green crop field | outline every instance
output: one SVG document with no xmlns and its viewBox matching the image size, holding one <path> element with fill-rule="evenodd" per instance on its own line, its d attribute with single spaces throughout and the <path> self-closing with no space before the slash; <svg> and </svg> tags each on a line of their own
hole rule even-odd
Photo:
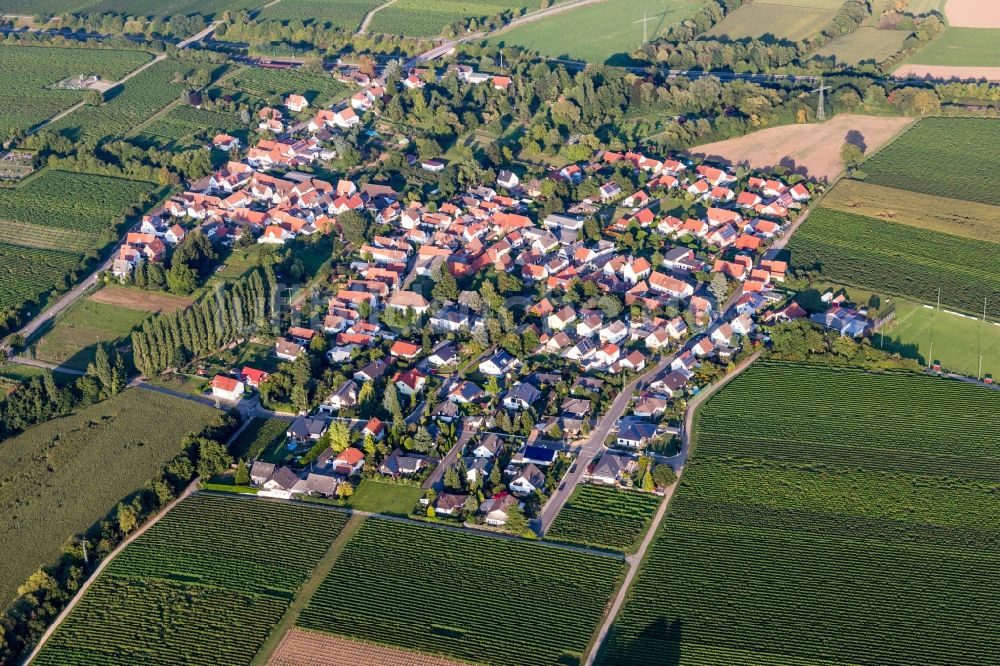
<svg viewBox="0 0 1000 666">
<path fill-rule="evenodd" d="M 582 662 L 585 650 L 624 568 L 621 559 L 581 553 L 535 543 L 496 538 L 419 525 L 367 519 L 339 556 L 344 565 L 335 567 L 299 617 L 298 624 L 304 628 L 456 658 L 473 663 L 512 666 Z M 405 583 L 389 584 L 386 577 L 399 575 Z M 498 621 L 506 628 L 498 631 Z"/>
<path fill-rule="evenodd" d="M 776 39 L 796 42 L 815 35 L 835 16 L 837 10 L 813 6 L 768 4 L 756 2 L 752 4 L 744 4 L 728 15 L 706 33 L 708 36 L 729 38 L 733 40 L 762 37 L 769 34 Z"/>
<path fill-rule="evenodd" d="M 0 13 L 22 15 L 53 14 L 58 15 L 64 13 L 80 12 L 95 4 L 95 0 L 0 0 Z"/>
<path fill-rule="evenodd" d="M 135 138 L 139 144 L 146 146 L 155 146 L 162 149 L 192 143 L 196 137 L 201 137 L 205 143 L 218 133 L 240 133 L 239 130 L 245 130 L 247 126 L 234 115 L 199 109 L 186 105 L 179 105 L 160 117 L 143 126 Z"/>
<path fill-rule="evenodd" d="M 891 143 L 865 162 L 861 168 L 867 175 L 868 182 L 901 189 L 1000 206 L 1000 188 L 996 188 L 996 175 L 1000 170 L 1000 154 L 994 147 L 1000 144 L 1000 120 L 972 118 L 928 118 L 919 121 Z"/>
<path fill-rule="evenodd" d="M 0 143 L 9 138 L 16 132 L 23 132 L 84 99 L 86 91 L 51 87 L 64 80 L 82 75 L 96 75 L 107 81 L 116 81 L 151 58 L 150 54 L 137 51 L 126 51 L 0 45 L 0 59 L 3 63 L 4 86 L 0 88 Z"/>
<path fill-rule="evenodd" d="M 167 59 L 154 64 L 119 87 L 110 91 L 106 96 L 109 100 L 98 107 L 89 107 L 70 114 L 50 126 L 54 130 L 60 131 L 76 141 L 85 137 L 101 140 L 112 137 L 120 137 L 147 120 L 170 103 L 178 99 L 187 86 L 178 80 L 177 75 L 186 71 L 190 66 L 177 60 Z"/>
<path fill-rule="evenodd" d="M 228 78 L 225 85 L 240 90 L 257 97 L 264 98 L 276 95 L 282 98 L 292 93 L 301 94 L 309 100 L 312 109 L 326 107 L 336 100 L 346 97 L 351 90 L 328 75 L 323 75 L 294 70 L 277 70 L 257 68 L 245 68 Z"/>
<path fill-rule="evenodd" d="M 851 66 L 864 62 L 882 62 L 902 49 L 903 43 L 910 33 L 903 30 L 884 30 L 872 27 L 861 27 L 856 30 L 840 37 L 828 43 L 810 54 L 824 57 L 835 56 L 838 63 Z"/>
<path fill-rule="evenodd" d="M 872 341 L 885 349 L 916 357 L 927 364 L 938 361 L 946 371 L 955 372 L 974 377 L 980 376 L 980 355 L 982 359 L 981 373 L 1000 379 L 1000 326 L 992 322 L 951 313 L 945 310 L 935 310 L 916 303 L 905 302 L 897 303 L 896 314 L 898 319 L 883 330 L 884 339 L 877 335 Z M 995 308 L 992 314 L 994 320 L 1000 319 L 1000 308 Z"/>
<path fill-rule="evenodd" d="M 597 662 L 605 665 L 741 664 L 970 666 L 992 662 L 1000 651 L 1000 629 L 992 619 L 1000 600 L 1000 589 L 994 583 L 1000 571 L 995 545 L 1000 534 L 1000 449 L 995 433 L 1000 426 L 1000 393 L 970 385 L 912 373 L 870 374 L 858 370 L 758 363 L 705 404 L 697 426 L 697 455 L 688 465 L 662 525 Z"/>
<path fill-rule="evenodd" d="M 963 67 L 964 66 L 998 66 L 1000 62 L 1000 29 L 948 27 L 942 36 L 932 41 L 907 61 L 914 64 Z"/>
<path fill-rule="evenodd" d="M 35 343 L 36 357 L 42 360 L 84 370 L 93 359 L 97 344 L 103 342 L 116 342 L 124 338 L 145 319 L 151 316 L 151 312 L 83 299 L 60 314 L 50 329 Z"/>
<path fill-rule="evenodd" d="M 284 0 L 263 10 L 258 17 L 263 20 L 300 21 L 308 23 L 327 23 L 352 33 L 358 29 L 365 15 L 371 10 L 383 4 L 385 0 Z"/>
<path fill-rule="evenodd" d="M 588 484 L 579 484 L 547 532 L 546 538 L 557 541 L 561 541 L 614 550 L 633 552 L 646 532 L 662 498 L 653 494 Z"/>
<path fill-rule="evenodd" d="M 652 39 L 693 15 L 704 3 L 700 0 L 604 0 L 604 1 L 559 13 L 537 21 L 525 24 L 496 36 L 490 41 L 502 45 L 517 45 L 550 57 L 564 57 L 592 62 L 623 64 L 630 62 L 629 53 L 641 45 L 643 37 L 642 18 L 649 17 L 648 36 Z"/>
<path fill-rule="evenodd" d="M 981 312 L 986 297 L 989 312 L 995 312 L 1000 306 L 1000 244 L 974 240 L 834 210 L 822 208 L 814 210 L 789 243 L 793 266 L 798 269 L 817 269 L 825 277 L 835 282 L 912 298 L 934 304 L 940 292 L 941 303 L 971 313 Z"/>
<path fill-rule="evenodd" d="M 113 509 L 116 503 L 144 485 L 171 459 L 180 453 L 181 440 L 188 434 L 199 432 L 221 413 L 206 406 L 139 389 L 131 389 L 108 400 L 83 409 L 74 414 L 38 425 L 0 445 L 0 530 L 6 537 L 0 541 L 0 605 L 6 605 L 13 597 L 18 586 L 39 567 L 53 562 L 69 538 L 87 529 Z"/>
<path fill-rule="evenodd" d="M 1000 207 L 973 202 L 941 197 L 888 187 L 867 182 L 846 179 L 840 181 L 823 199 L 823 206 L 855 214 L 973 239 L 1000 243 Z"/>
<path fill-rule="evenodd" d="M 259 458 L 272 447 L 284 441 L 290 423 L 282 418 L 253 418 L 250 423 L 230 445 L 230 453 L 235 459 L 254 460 Z"/>
<path fill-rule="evenodd" d="M 378 12 L 374 17 L 369 27 L 369 32 L 417 37 L 432 37 L 438 35 L 449 25 L 468 17 L 475 18 L 493 17 L 507 11 L 519 15 L 526 10 L 536 10 L 540 7 L 539 3 L 525 0 L 397 0 L 394 4 Z"/>
<path fill-rule="evenodd" d="M 199 494 L 185 500 L 127 548 L 110 564 L 40 652 L 34 663 L 43 665 L 102 664 L 184 664 L 189 665 L 250 664 L 269 632 L 280 619 L 298 589 L 346 523 L 347 515 L 339 511 L 209 494 Z"/>
</svg>

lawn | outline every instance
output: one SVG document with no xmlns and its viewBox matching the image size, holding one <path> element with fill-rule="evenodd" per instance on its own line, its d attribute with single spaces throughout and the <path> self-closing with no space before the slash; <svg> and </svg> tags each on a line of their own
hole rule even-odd
<svg viewBox="0 0 1000 666">
<path fill-rule="evenodd" d="M 365 15 L 372 9 L 384 3 L 385 0 L 280 0 L 282 1 L 265 9 L 257 17 L 262 20 L 301 21 L 309 23 L 328 23 L 349 32 L 355 32 L 359 27 Z"/>
<path fill-rule="evenodd" d="M 3 63 L 4 85 L 0 90 L 0 144 L 16 132 L 22 132 L 51 117 L 84 99 L 86 91 L 51 87 L 65 79 L 80 76 L 97 75 L 105 81 L 116 81 L 151 58 L 150 54 L 141 51 L 0 45 L 0 59 Z"/>
<path fill-rule="evenodd" d="M 653 494 L 588 484 L 579 484 L 545 535 L 548 539 L 619 551 L 634 552 L 646 532 L 662 498 Z"/>
<path fill-rule="evenodd" d="M 887 350 L 897 350 L 906 355 L 915 357 L 928 365 L 934 361 L 940 362 L 944 370 L 975 377 L 980 374 L 980 354 L 982 354 L 982 372 L 1000 380 L 1000 325 L 951 313 L 947 311 L 928 308 L 922 305 L 903 301 L 896 304 L 897 323 L 889 325 L 883 332 L 885 339 L 877 335 L 873 341 L 877 346 L 883 346 Z M 933 342 L 933 359 L 930 353 Z"/>
<path fill-rule="evenodd" d="M 79 410 L 76 414 L 46 422 L 8 440 L 0 448 L 0 532 L 6 536 L 0 542 L 0 605 L 5 605 L 14 597 L 17 587 L 39 567 L 53 563 L 67 540 L 101 520 L 121 500 L 143 486 L 171 459 L 180 453 L 181 440 L 188 434 L 198 432 L 215 420 L 219 412 L 195 403 L 137 389 L 131 389 L 104 402 Z"/>
<path fill-rule="evenodd" d="M 903 30 L 884 30 L 872 27 L 861 27 L 856 30 L 840 37 L 828 43 L 810 54 L 812 56 L 820 56 L 824 57 L 835 56 L 838 64 L 852 66 L 865 62 L 879 63 L 887 59 L 902 49 L 903 43 L 910 33 Z"/>
<path fill-rule="evenodd" d="M 726 386 L 704 406 L 698 419 L 698 456 L 689 462 L 668 511 L 602 651 L 598 664 L 778 664 L 970 666 L 992 662 L 1000 651 L 1000 629 L 992 619 L 1000 599 L 1000 589 L 994 583 L 1000 571 L 995 543 L 1000 535 L 1000 449 L 995 435 L 1000 425 L 1000 392 L 914 373 L 871 374 L 856 370 L 760 362 Z"/>
<path fill-rule="evenodd" d="M 924 194 L 848 179 L 839 182 L 823 199 L 823 207 L 834 209 L 887 221 L 940 232 L 971 239 L 1000 243 L 1000 207 Z"/>
<path fill-rule="evenodd" d="M 99 664 L 124 666 L 134 664 L 249 665 L 274 626 L 278 623 L 293 597 L 347 521 L 347 515 L 333 510 L 211 494 L 198 494 L 181 502 L 152 528 L 131 544 L 112 562 L 39 653 L 34 663 L 41 665 Z"/>
<path fill-rule="evenodd" d="M 648 16 L 648 36 L 651 40 L 693 15 L 704 3 L 700 0 L 604 0 L 604 1 L 559 13 L 518 27 L 494 37 L 491 42 L 502 45 L 517 45 L 550 57 L 561 57 L 599 63 L 626 64 L 631 63 L 630 52 L 641 46 L 643 37 L 642 18 Z"/>
<path fill-rule="evenodd" d="M 346 504 L 351 508 L 360 511 L 405 516 L 410 515 L 424 491 L 419 487 L 401 484 L 384 483 L 371 479 L 364 479 Z"/>
<path fill-rule="evenodd" d="M 933 65 L 963 67 L 968 66 L 1000 66 L 1000 28 L 970 28 L 948 27 L 942 36 L 932 41 L 907 61 L 910 63 L 924 65 Z"/>
<path fill-rule="evenodd" d="M 769 35 L 778 40 L 796 42 L 815 35 L 835 16 L 837 9 L 809 7 L 811 6 L 770 4 L 756 2 L 752 4 L 744 4 L 728 15 L 705 34 L 709 36 L 726 38 L 734 41 L 749 38 L 758 38 Z"/>
<path fill-rule="evenodd" d="M 147 311 L 127 308 L 86 299 L 81 299 L 57 317 L 54 323 L 35 344 L 36 358 L 57 364 L 63 364 L 83 371 L 93 359 L 97 344 L 103 342 L 116 342 L 128 336 L 140 323 L 152 314 Z"/>
<path fill-rule="evenodd" d="M 453 658 L 471 663 L 509 666 L 582 663 L 588 645 L 625 565 L 620 559 L 576 552 L 542 544 L 419 525 L 368 518 L 345 547 L 339 559 L 345 564 L 335 567 L 298 618 L 299 627 Z M 387 584 L 387 576 L 402 574 L 405 584 Z"/>
<path fill-rule="evenodd" d="M 975 240 L 824 208 L 815 209 L 792 238 L 788 246 L 794 268 L 816 270 L 827 279 L 843 284 L 872 289 L 933 304 L 940 297 L 941 304 L 973 314 L 981 313 L 986 297 L 988 314 L 992 319 L 1000 316 L 1000 244 Z"/>
</svg>

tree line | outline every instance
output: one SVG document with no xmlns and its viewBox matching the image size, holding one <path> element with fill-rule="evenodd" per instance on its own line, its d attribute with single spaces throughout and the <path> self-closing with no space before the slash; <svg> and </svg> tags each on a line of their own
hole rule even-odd
<svg viewBox="0 0 1000 666">
<path fill-rule="evenodd" d="M 144 323 L 142 329 L 132 334 L 133 357 L 136 368 L 146 377 L 158 375 L 168 368 L 183 366 L 189 359 L 210 353 L 255 331 L 269 328 L 269 317 L 276 314 L 277 280 L 272 268 L 267 266 L 250 273 L 226 288 L 220 290 L 185 310 L 159 316 Z"/>
</svg>

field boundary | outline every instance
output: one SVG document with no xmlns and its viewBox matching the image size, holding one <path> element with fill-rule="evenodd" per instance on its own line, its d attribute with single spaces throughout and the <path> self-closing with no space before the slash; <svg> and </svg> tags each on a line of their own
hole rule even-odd
<svg viewBox="0 0 1000 666">
<path fill-rule="evenodd" d="M 88 590 L 98 579 L 100 575 L 109 564 L 130 544 L 165 516 L 182 501 L 195 492 L 200 484 L 200 477 L 195 477 L 182 493 L 125 539 L 110 553 L 106 556 L 80 587 L 66 606 L 48 627 L 27 657 L 22 663 L 23 666 L 28 666 L 42 649 L 47 641 L 55 632 Z"/>
<path fill-rule="evenodd" d="M 369 26 L 375 15 L 385 8 L 395 3 L 398 0 L 387 0 L 387 1 L 373 8 L 367 12 L 355 34 L 358 36 L 364 36 L 367 32 Z"/>
<path fill-rule="evenodd" d="M 302 610 L 308 605 L 315 593 L 337 562 L 344 548 L 367 518 L 358 514 L 352 514 L 348 521 L 340 531 L 321 560 L 315 566 L 278 623 L 273 628 L 252 661 L 250 666 L 264 666 L 280 645 L 289 631 L 293 629 Z"/>
</svg>

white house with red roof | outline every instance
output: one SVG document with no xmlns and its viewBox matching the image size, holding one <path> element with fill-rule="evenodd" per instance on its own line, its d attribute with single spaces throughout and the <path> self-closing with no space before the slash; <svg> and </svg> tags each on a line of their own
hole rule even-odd
<svg viewBox="0 0 1000 666">
<path fill-rule="evenodd" d="M 216 375 L 212 381 L 212 394 L 214 398 L 229 402 L 238 402 L 242 397 L 244 393 L 244 384 L 238 379 L 222 375 Z"/>
</svg>

